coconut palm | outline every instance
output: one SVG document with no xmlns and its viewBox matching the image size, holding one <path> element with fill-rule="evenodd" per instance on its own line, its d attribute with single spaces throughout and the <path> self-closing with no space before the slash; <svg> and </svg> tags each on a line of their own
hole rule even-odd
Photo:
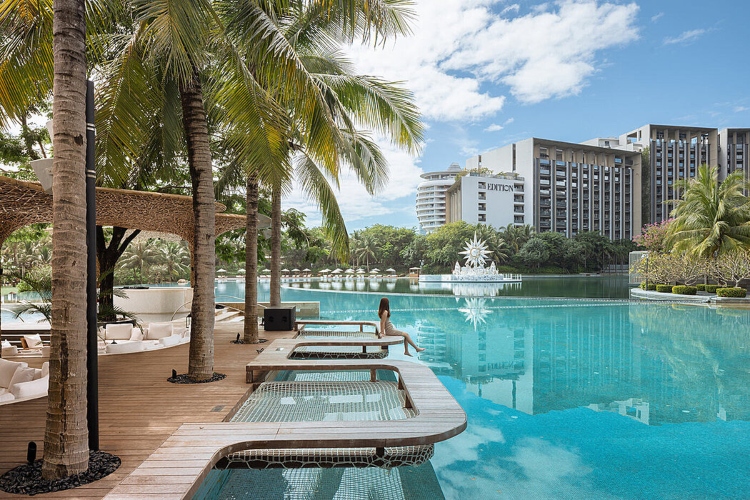
<svg viewBox="0 0 750 500">
<path fill-rule="evenodd" d="M 86 266 L 81 264 L 81 256 L 86 255 L 86 202 L 85 195 L 86 122 L 85 116 L 86 74 L 84 0 L 56 0 L 54 4 L 55 35 L 53 39 L 54 68 L 53 89 L 54 158 L 53 163 L 53 236 L 50 375 L 42 473 L 44 479 L 55 479 L 82 472 L 88 468 L 88 430 L 85 424 L 87 411 L 86 396 L 87 379 L 86 354 L 87 317 L 80 312 L 86 310 Z"/>
<path fill-rule="evenodd" d="M 371 128 L 387 136 L 399 146 L 414 150 L 421 137 L 422 127 L 409 93 L 392 84 L 373 77 L 352 75 L 349 62 L 335 50 L 341 41 L 352 39 L 354 33 L 342 28 L 340 21 L 327 15 L 317 4 L 302 5 L 287 18 L 282 18 L 279 23 L 303 66 L 314 80 L 324 106 L 320 114 L 327 119 L 304 122 L 293 119 L 288 140 L 288 154 L 294 155 L 294 172 L 301 187 L 322 209 L 323 227 L 333 244 L 334 252 L 344 261 L 348 252 L 348 236 L 329 179 L 337 185 L 339 168 L 346 165 L 354 171 L 365 188 L 373 194 L 386 185 L 387 165 L 376 144 L 358 130 L 357 125 Z M 357 19 L 356 31 L 367 41 L 369 29 L 374 28 L 382 37 L 408 33 L 406 22 L 410 13 L 401 6 L 383 1 L 383 12 L 387 14 L 374 24 L 364 14 Z M 272 215 L 271 303 L 280 302 L 280 220 Z M 274 213 L 280 214 L 281 192 L 289 178 L 272 183 Z M 281 101 L 290 111 L 290 118 L 299 115 L 295 101 Z M 296 140 L 306 134 L 311 138 L 304 142 Z"/>
<path fill-rule="evenodd" d="M 699 167 L 695 179 L 677 182 L 675 187 L 685 189 L 681 199 L 668 201 L 675 204 L 675 208 L 670 215 L 675 219 L 669 224 L 667 242 L 673 250 L 680 253 L 686 251 L 698 256 L 715 257 L 721 253 L 750 247 L 750 204 L 743 192 L 749 188 L 741 171 L 733 172 L 719 185 L 717 168 L 703 165 Z"/>
<path fill-rule="evenodd" d="M 145 277 L 144 268 L 148 266 L 159 264 L 163 261 L 164 256 L 149 240 L 141 239 L 129 245 L 119 262 L 121 268 L 133 270 L 134 277 L 141 282 L 145 282 Z"/>
<path fill-rule="evenodd" d="M 359 258 L 363 258 L 365 261 L 368 273 L 370 269 L 369 262 L 370 257 L 374 259 L 376 258 L 377 246 L 375 240 L 372 236 L 367 234 L 364 234 L 359 237 L 360 245 L 357 253 Z"/>
<path fill-rule="evenodd" d="M 501 236 L 506 243 L 509 249 L 516 255 L 524 245 L 531 237 L 533 234 L 533 227 L 529 225 L 519 226 L 509 223 L 506 227 L 502 229 Z"/>
</svg>

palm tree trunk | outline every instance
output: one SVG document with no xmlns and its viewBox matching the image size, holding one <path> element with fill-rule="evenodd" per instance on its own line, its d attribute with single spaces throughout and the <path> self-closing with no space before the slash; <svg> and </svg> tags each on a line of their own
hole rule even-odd
<svg viewBox="0 0 750 500">
<path fill-rule="evenodd" d="M 257 290 L 258 268 L 258 213 L 259 191 L 257 174 L 248 174 L 246 185 L 246 209 L 247 213 L 246 232 L 246 256 L 245 308 L 244 341 L 248 343 L 258 343 Z"/>
<path fill-rule="evenodd" d="M 193 284 L 194 292 L 191 310 L 191 333 L 188 376 L 197 381 L 208 380 L 213 376 L 214 358 L 214 337 L 215 300 L 214 291 L 215 263 L 215 204 L 212 166 L 207 123 L 200 81 L 196 70 L 194 69 L 191 81 L 180 83 L 180 93 L 193 195 L 194 228 L 193 235 Z"/>
<path fill-rule="evenodd" d="M 85 4 L 83 0 L 54 0 L 53 52 L 54 56 L 53 105 L 54 134 L 53 193 L 53 238 L 50 374 L 42 472 L 44 479 L 57 479 L 83 472 L 88 469 L 87 385 L 86 257 L 87 253 L 86 232 L 85 164 L 86 144 L 85 98 L 86 94 L 85 27 Z"/>
<path fill-rule="evenodd" d="M 276 307 L 281 305 L 280 292 L 281 262 L 281 184 L 274 184 L 272 190 L 272 212 L 271 263 L 270 298 L 270 307 Z"/>
</svg>

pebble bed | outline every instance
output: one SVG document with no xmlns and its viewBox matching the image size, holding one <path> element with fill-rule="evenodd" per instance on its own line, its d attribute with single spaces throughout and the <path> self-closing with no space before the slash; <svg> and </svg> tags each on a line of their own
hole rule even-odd
<svg viewBox="0 0 750 500">
<path fill-rule="evenodd" d="M 187 374 L 179 374 L 173 377 L 166 378 L 168 382 L 179 384 L 189 384 L 208 383 L 222 380 L 227 377 L 225 374 L 214 372 L 211 378 L 204 380 L 199 381 L 192 378 Z"/>
<path fill-rule="evenodd" d="M 100 451 L 90 451 L 89 462 L 89 467 L 87 471 L 56 480 L 46 480 L 42 478 L 42 460 L 37 460 L 30 464 L 24 464 L 13 469 L 0 476 L 0 490 L 13 494 L 32 495 L 67 490 L 91 483 L 107 476 L 117 470 L 121 464 L 120 458 L 111 454 Z"/>
</svg>

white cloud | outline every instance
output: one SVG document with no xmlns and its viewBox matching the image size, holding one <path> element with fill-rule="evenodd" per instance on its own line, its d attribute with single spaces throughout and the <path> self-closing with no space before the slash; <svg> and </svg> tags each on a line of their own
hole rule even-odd
<svg viewBox="0 0 750 500">
<path fill-rule="evenodd" d="M 656 22 L 664 16 L 666 14 L 663 12 L 659 12 L 659 13 L 651 17 L 651 21 L 654 22 Z"/>
<path fill-rule="evenodd" d="M 448 69 L 473 72 L 480 80 L 503 83 L 511 87 L 511 93 L 523 102 L 534 103 L 550 98 L 577 94 L 585 86 L 587 78 L 596 71 L 595 54 L 600 50 L 633 41 L 639 36 L 635 23 L 638 8 L 636 4 L 620 5 L 590 1 L 563 0 L 556 5 L 556 10 L 549 8 L 510 20 L 496 17 L 463 41 L 460 50 L 454 51 L 442 66 Z"/>
<path fill-rule="evenodd" d="M 512 4 L 502 10 L 500 14 L 503 15 L 513 12 L 518 13 L 520 9 L 520 5 L 518 4 Z"/>
<path fill-rule="evenodd" d="M 514 118 L 513 117 L 509 117 L 503 124 L 503 126 L 506 126 L 513 123 L 514 122 Z"/>
<path fill-rule="evenodd" d="M 595 59 L 597 51 L 635 40 L 638 35 L 635 23 L 638 6 L 634 3 L 623 5 L 587 0 L 562 0 L 554 4 L 537 5 L 529 14 L 509 19 L 501 13 L 518 12 L 514 4 L 502 8 L 503 0 L 416 0 L 415 7 L 418 17 L 413 27 L 414 35 L 397 39 L 382 50 L 359 46 L 352 48 L 350 52 L 358 68 L 365 73 L 381 75 L 392 80 L 404 81 L 413 92 L 425 118 L 429 120 L 473 120 L 494 114 L 502 109 L 505 99 L 497 85 L 507 85 L 515 96 L 526 103 L 578 93 L 597 66 Z"/>
<path fill-rule="evenodd" d="M 733 111 L 737 113 L 741 112 L 748 111 L 750 108 L 749 108 L 745 106 L 737 106 L 735 107 L 734 107 Z"/>
<path fill-rule="evenodd" d="M 501 125 L 493 123 L 491 125 L 484 129 L 485 132 L 494 132 L 502 130 L 504 127 Z"/>
<path fill-rule="evenodd" d="M 669 37 L 664 39 L 663 44 L 666 45 L 678 44 L 687 42 L 691 42 L 706 33 L 706 29 L 696 29 L 683 32 L 679 36 L 675 37 Z"/>
</svg>

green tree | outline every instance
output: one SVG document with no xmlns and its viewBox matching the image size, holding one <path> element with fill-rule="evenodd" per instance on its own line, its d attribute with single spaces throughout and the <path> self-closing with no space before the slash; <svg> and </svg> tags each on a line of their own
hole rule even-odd
<svg viewBox="0 0 750 500">
<path fill-rule="evenodd" d="M 527 224 L 522 226 L 516 226 L 511 223 L 502 229 L 500 234 L 513 255 L 517 254 L 524 245 L 531 237 L 534 233 L 533 227 Z"/>
<path fill-rule="evenodd" d="M 680 200 L 671 200 L 676 204 L 672 214 L 674 221 L 669 225 L 667 243 L 675 251 L 680 252 L 687 251 L 699 256 L 715 257 L 720 253 L 747 248 L 750 244 L 750 205 L 744 191 L 748 189 L 748 184 L 743 178 L 743 171 L 737 171 L 727 176 L 719 185 L 717 168 L 703 165 L 698 168 L 696 178 L 676 183 L 676 187 L 685 190 Z"/>
<path fill-rule="evenodd" d="M 538 269 L 549 261 L 550 257 L 550 253 L 547 244 L 540 238 L 533 237 L 527 241 L 521 249 L 518 254 L 519 257 L 526 266 Z"/>
</svg>

